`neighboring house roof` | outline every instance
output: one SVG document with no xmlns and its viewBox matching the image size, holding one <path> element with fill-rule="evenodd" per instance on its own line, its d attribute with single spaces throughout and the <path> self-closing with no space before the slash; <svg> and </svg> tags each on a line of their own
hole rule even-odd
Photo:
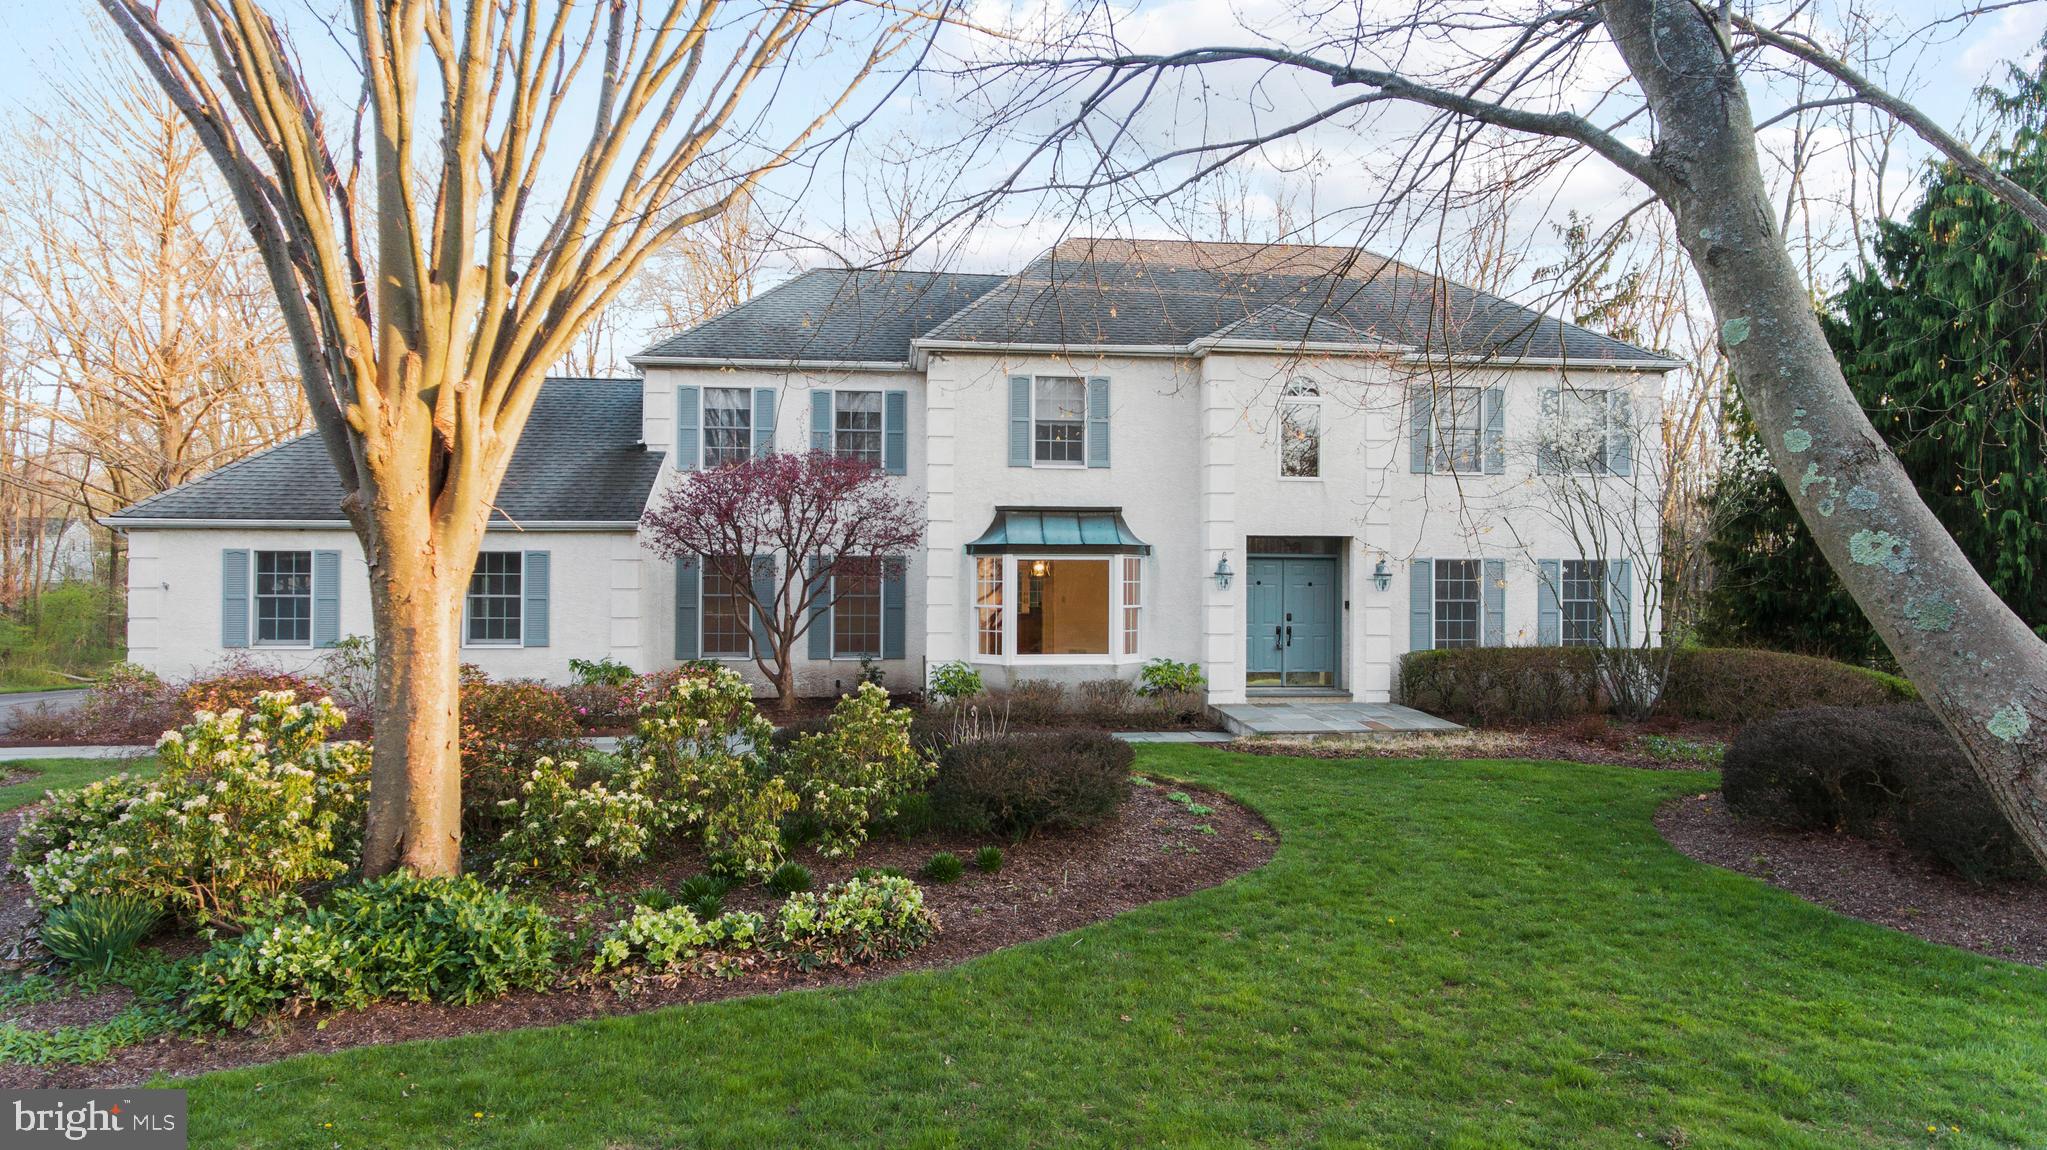
<svg viewBox="0 0 2047 1150">
<path fill-rule="evenodd" d="M 631 359 L 637 365 L 677 360 L 726 360 L 817 363 L 861 362 L 907 364 L 912 341 L 1004 281 L 1004 276 L 949 273 L 820 269 L 803 273 L 735 308 L 656 344 Z"/>
<path fill-rule="evenodd" d="M 544 384 L 500 486 L 494 524 L 637 523 L 659 471 L 663 455 L 640 446 L 643 381 L 636 379 L 549 378 Z M 317 434 L 299 437 L 125 508 L 107 519 L 114 526 L 143 526 L 164 522 L 346 522 L 339 508 L 343 489 L 324 445 Z"/>
<path fill-rule="evenodd" d="M 1192 351 L 1207 343 L 1354 344 L 1449 356 L 1551 359 L 1678 366 L 1677 361 L 1374 254 L 1347 247 L 1178 241 L 1079 239 L 1061 243 L 930 331 L 922 344 L 1183 348 Z"/>
</svg>

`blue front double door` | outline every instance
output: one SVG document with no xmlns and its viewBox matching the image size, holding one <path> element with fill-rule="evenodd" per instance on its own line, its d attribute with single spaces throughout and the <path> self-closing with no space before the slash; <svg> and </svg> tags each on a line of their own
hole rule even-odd
<svg viewBox="0 0 2047 1150">
<path fill-rule="evenodd" d="M 1327 688 L 1336 686 L 1340 646 L 1338 567 L 1335 557 L 1249 558 L 1248 563 L 1248 630 L 1247 687 Z"/>
</svg>

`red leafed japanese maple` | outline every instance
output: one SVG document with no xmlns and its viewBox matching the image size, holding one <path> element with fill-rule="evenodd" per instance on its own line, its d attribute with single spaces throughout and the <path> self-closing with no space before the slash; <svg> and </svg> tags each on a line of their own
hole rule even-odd
<svg viewBox="0 0 2047 1150">
<path fill-rule="evenodd" d="M 727 579 L 758 619 L 753 657 L 761 672 L 774 684 L 781 708 L 792 708 L 796 699 L 792 654 L 796 643 L 844 587 L 879 577 L 883 563 L 895 563 L 921 544 L 925 523 L 924 503 L 873 463 L 820 450 L 806 453 L 771 453 L 715 469 L 689 473 L 667 488 L 642 516 L 641 537 L 648 548 L 667 559 L 696 562 Z"/>
</svg>

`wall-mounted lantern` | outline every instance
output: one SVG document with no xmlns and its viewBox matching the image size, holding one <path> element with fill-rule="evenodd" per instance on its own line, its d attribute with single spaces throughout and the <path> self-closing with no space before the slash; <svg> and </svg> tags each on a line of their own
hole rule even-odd
<svg viewBox="0 0 2047 1150">
<path fill-rule="evenodd" d="M 1390 587 L 1392 574 L 1385 559 L 1383 557 L 1378 560 L 1371 577 L 1377 590 L 1384 591 Z"/>
<path fill-rule="evenodd" d="M 1234 573 L 1229 563 L 1226 551 L 1214 571 L 1214 579 L 1219 590 L 1229 590 Z"/>
</svg>

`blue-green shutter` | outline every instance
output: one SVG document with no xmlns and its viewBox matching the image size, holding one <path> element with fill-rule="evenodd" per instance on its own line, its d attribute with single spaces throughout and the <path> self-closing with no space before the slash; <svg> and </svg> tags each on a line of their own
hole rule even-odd
<svg viewBox="0 0 2047 1150">
<path fill-rule="evenodd" d="M 1633 599 L 1631 561 L 1627 559 L 1608 561 L 1605 569 L 1609 576 L 1606 583 L 1608 626 L 1608 642 L 1610 646 L 1625 647 L 1633 645 L 1631 621 L 1631 611 Z"/>
<path fill-rule="evenodd" d="M 1606 450 L 1607 470 L 1618 477 L 1631 475 L 1633 435 L 1631 394 L 1625 389 L 1616 389 L 1608 393 L 1608 416 Z"/>
<path fill-rule="evenodd" d="M 1504 431 L 1504 389 L 1497 387 L 1485 389 L 1481 396 L 1483 426 L 1482 465 L 1483 472 L 1489 474 L 1501 474 L 1505 472 Z"/>
<path fill-rule="evenodd" d="M 1086 384 L 1086 461 L 1089 468 L 1106 468 L 1110 466 L 1110 380 L 1106 377 L 1088 377 Z"/>
<path fill-rule="evenodd" d="M 1562 471 L 1562 462 L 1555 440 L 1563 431 L 1560 425 L 1561 411 L 1561 393 L 1557 388 L 1541 390 L 1536 457 L 1536 470 L 1538 474 L 1553 474 Z"/>
<path fill-rule="evenodd" d="M 906 612 L 905 596 L 906 562 L 900 557 L 890 557 L 883 560 L 881 596 L 882 614 L 882 659 L 905 659 L 905 642 Z"/>
<path fill-rule="evenodd" d="M 773 388 L 757 388 L 753 390 L 752 439 L 752 450 L 755 458 L 761 458 L 773 453 L 776 437 L 776 394 Z"/>
<path fill-rule="evenodd" d="M 1505 646 L 1505 565 L 1503 560 L 1489 559 L 1482 562 L 1483 582 L 1482 592 L 1483 616 L 1482 645 L 1490 647 Z"/>
<path fill-rule="evenodd" d="M 1031 379 L 1027 376 L 1012 376 L 1008 378 L 1009 396 L 1009 420 L 1008 463 L 1010 467 L 1031 467 L 1032 430 L 1031 425 Z"/>
<path fill-rule="evenodd" d="M 772 556 L 755 556 L 751 564 L 751 585 L 754 598 L 771 611 L 778 609 L 775 603 L 777 563 Z M 757 608 L 753 622 L 753 641 L 756 655 L 763 655 L 772 648 L 772 637 L 769 630 L 770 621 L 766 613 Z"/>
<path fill-rule="evenodd" d="M 332 648 L 338 643 L 340 636 L 340 552 L 333 550 L 315 550 L 312 556 L 312 639 L 315 647 Z"/>
<path fill-rule="evenodd" d="M 1542 646 L 1557 646 L 1561 644 L 1561 615 L 1559 602 L 1560 584 L 1560 561 L 1552 559 L 1538 561 L 1537 591 L 1538 595 L 1538 616 L 1537 643 Z"/>
<path fill-rule="evenodd" d="M 693 660 L 700 656 L 700 580 L 699 561 L 693 555 L 676 558 L 674 570 L 674 634 L 673 653 L 677 660 Z"/>
<path fill-rule="evenodd" d="M 679 471 L 694 471 L 700 468 L 701 414 L 701 402 L 700 389 L 693 386 L 678 386 L 676 394 L 676 426 L 674 467 Z"/>
<path fill-rule="evenodd" d="M 816 660 L 829 660 L 832 655 L 832 620 L 831 611 L 833 590 L 824 558 L 812 557 L 808 562 L 809 577 L 805 595 L 812 596 L 808 610 L 809 620 L 807 633 L 809 658 Z"/>
<path fill-rule="evenodd" d="M 810 393 L 810 450 L 828 452 L 834 450 L 833 433 L 833 392 L 825 389 L 813 389 Z"/>
<path fill-rule="evenodd" d="M 1432 469 L 1432 447 L 1431 430 L 1433 414 L 1431 386 L 1423 385 L 1411 388 L 1410 433 L 1410 473 L 1429 473 Z"/>
<path fill-rule="evenodd" d="M 524 607 L 521 632 L 523 647 L 545 647 L 550 645 L 550 598 L 551 564 L 549 551 L 524 551 L 522 579 Z"/>
<path fill-rule="evenodd" d="M 1434 646 L 1433 623 L 1433 560 L 1428 558 L 1415 558 L 1410 563 L 1410 651 L 1431 650 Z"/>
<path fill-rule="evenodd" d="M 907 474 L 907 392 L 902 390 L 884 391 L 884 467 L 887 474 L 902 475 Z"/>
<path fill-rule="evenodd" d="M 250 552 L 246 549 L 223 549 L 222 554 L 221 644 L 223 648 L 243 648 L 249 646 L 249 609 Z"/>
</svg>

